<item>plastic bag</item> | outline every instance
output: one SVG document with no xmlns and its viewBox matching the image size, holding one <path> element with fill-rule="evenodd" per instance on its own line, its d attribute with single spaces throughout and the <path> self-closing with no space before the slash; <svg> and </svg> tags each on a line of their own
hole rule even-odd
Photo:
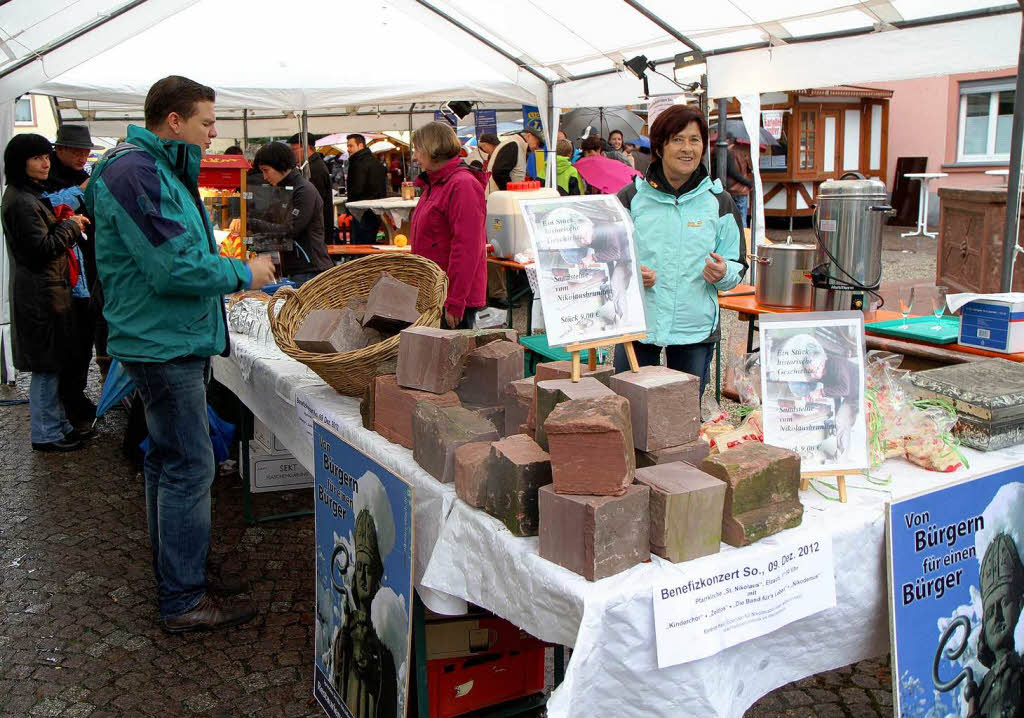
<svg viewBox="0 0 1024 718">
<path fill-rule="evenodd" d="M 750 441 L 763 442 L 763 430 L 761 418 L 762 413 L 760 409 L 755 409 L 748 414 L 738 428 L 729 427 L 727 431 L 712 431 L 710 444 L 714 453 L 720 453 Z"/>
<path fill-rule="evenodd" d="M 736 356 L 730 360 L 732 377 L 739 400 L 742 404 L 752 406 L 761 406 L 761 398 L 760 351 Z"/>
<path fill-rule="evenodd" d="M 713 452 L 716 448 L 715 437 L 735 430 L 735 426 L 730 420 L 728 412 L 724 411 L 715 399 L 709 394 L 704 397 L 701 404 L 703 421 L 699 431 L 699 438 L 709 443 Z"/>
<path fill-rule="evenodd" d="M 898 368 L 903 356 L 889 352 L 873 351 L 867 354 L 865 396 L 867 407 L 867 421 L 871 467 L 877 467 L 887 459 L 905 455 L 905 439 L 912 434 L 915 415 L 915 409 L 907 396 L 905 388 L 905 379 L 909 372 Z"/>
<path fill-rule="evenodd" d="M 951 433 L 956 421 L 956 412 L 952 403 L 944 399 L 921 399 L 911 403 L 914 413 L 905 444 L 905 456 L 909 461 L 930 471 L 952 472 L 969 465 L 959 448 L 959 442 Z"/>
</svg>

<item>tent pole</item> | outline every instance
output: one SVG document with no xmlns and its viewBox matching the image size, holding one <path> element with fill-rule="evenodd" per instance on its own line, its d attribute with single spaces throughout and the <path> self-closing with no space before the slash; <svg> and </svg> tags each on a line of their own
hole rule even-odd
<svg viewBox="0 0 1024 718">
<path fill-rule="evenodd" d="M 413 148 L 412 142 L 413 128 L 413 112 L 417 103 L 415 102 L 411 104 L 408 115 L 409 119 L 409 160 L 407 161 L 406 156 L 403 152 L 402 158 L 404 169 L 404 176 L 409 180 L 411 156 Z"/>
<path fill-rule="evenodd" d="M 653 13 L 636 0 L 624 0 L 625 4 L 637 11 L 668 34 L 681 43 L 696 51 L 702 51 L 698 45 L 661 18 Z"/>
<path fill-rule="evenodd" d="M 718 98 L 718 105 L 716 153 L 715 159 L 717 171 L 717 176 L 725 187 L 727 181 L 727 148 L 726 133 L 727 121 L 726 123 L 728 98 Z"/>
<path fill-rule="evenodd" d="M 243 109 L 242 123 L 243 135 L 243 153 L 248 151 L 249 138 L 248 133 L 248 109 Z"/>
<path fill-rule="evenodd" d="M 1007 194 L 1004 245 L 1001 287 L 1002 292 L 1012 292 L 1014 266 L 1018 250 L 1018 236 L 1021 205 L 1022 142 L 1024 142 L 1024 24 L 1022 24 L 1021 41 L 1018 62 L 1014 108 L 1010 145 L 1010 158 Z"/>
<path fill-rule="evenodd" d="M 303 109 L 300 119 L 300 135 L 303 157 L 304 159 L 302 167 L 303 175 L 308 179 L 310 175 L 309 161 L 308 158 L 309 153 L 308 138 L 308 112 Z"/>
<path fill-rule="evenodd" d="M 706 74 L 702 74 L 700 82 L 704 92 L 699 95 L 698 100 L 699 111 L 704 115 L 706 123 L 710 125 L 710 99 L 707 90 L 708 87 Z M 710 175 L 710 163 L 711 151 L 710 146 L 705 148 L 704 153 L 703 162 Z M 650 126 L 647 131 L 650 132 Z"/>
</svg>

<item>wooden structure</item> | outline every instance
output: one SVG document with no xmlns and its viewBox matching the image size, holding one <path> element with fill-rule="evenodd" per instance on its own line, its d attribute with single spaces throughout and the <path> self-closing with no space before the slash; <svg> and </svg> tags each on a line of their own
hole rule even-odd
<svg viewBox="0 0 1024 718">
<path fill-rule="evenodd" d="M 782 130 L 778 145 L 761 154 L 760 169 L 764 192 L 765 215 L 787 217 L 810 216 L 813 212 L 818 185 L 827 180 L 839 178 L 847 172 L 859 172 L 865 176 L 886 182 L 889 101 L 893 93 L 889 90 L 845 85 L 829 88 L 811 89 L 782 93 L 766 93 L 761 96 L 762 112 L 782 112 Z M 739 116 L 739 104 L 733 100 L 727 109 L 730 115 Z"/>
<path fill-rule="evenodd" d="M 940 201 L 940 219 L 936 284 L 955 292 L 995 293 L 1000 292 L 1003 266 L 1008 261 L 1002 240 L 1005 231 L 1007 187 L 961 188 L 943 187 L 938 190 Z M 1024 271 L 1019 257 L 1014 267 L 1012 291 L 1024 291 Z"/>
</svg>

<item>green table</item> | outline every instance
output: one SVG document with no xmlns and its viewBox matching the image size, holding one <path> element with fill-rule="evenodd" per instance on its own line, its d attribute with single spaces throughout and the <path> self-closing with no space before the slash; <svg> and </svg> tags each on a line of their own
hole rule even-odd
<svg viewBox="0 0 1024 718">
<path fill-rule="evenodd" d="M 518 339 L 525 351 L 524 361 L 525 376 L 529 377 L 534 375 L 538 363 L 549 361 L 571 361 L 571 354 L 560 348 L 553 348 L 548 345 L 546 334 L 537 334 L 539 335 L 522 336 Z"/>
</svg>

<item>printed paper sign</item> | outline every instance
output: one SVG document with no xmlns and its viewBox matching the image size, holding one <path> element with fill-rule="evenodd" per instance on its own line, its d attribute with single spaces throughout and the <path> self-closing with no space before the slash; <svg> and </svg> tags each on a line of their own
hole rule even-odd
<svg viewBox="0 0 1024 718">
<path fill-rule="evenodd" d="M 340 432 L 341 422 L 333 413 L 322 408 L 319 403 L 306 392 L 299 389 L 295 394 L 295 402 L 296 416 L 308 441 L 308 447 L 313 445 L 314 428 L 317 421 L 334 432 Z"/>
<path fill-rule="evenodd" d="M 789 532 L 785 535 L 763 540 L 755 547 L 717 554 L 714 561 L 700 561 L 701 570 L 673 572 L 675 577 L 655 586 L 653 593 L 658 666 L 663 668 L 705 658 L 733 646 L 769 633 L 792 622 L 836 605 L 831 536 L 809 536 L 807 532 Z"/>
<path fill-rule="evenodd" d="M 762 113 L 763 128 L 767 131 L 776 139 L 781 139 L 783 131 L 783 110 L 763 110 Z"/>
<path fill-rule="evenodd" d="M 1024 621 L 1019 621 L 1024 604 L 1024 467 L 1019 466 L 896 501 L 886 505 L 894 703 L 897 718 L 923 718 L 929 716 L 976 718 L 1019 715 L 1022 703 Z"/>
<path fill-rule="evenodd" d="M 860 311 L 767 315 L 760 316 L 761 375 L 764 443 L 791 450 L 801 454 L 801 471 L 858 471 L 869 467 L 864 395 L 864 342 L 863 315 Z"/>
<path fill-rule="evenodd" d="M 520 205 L 535 254 L 540 297 L 549 346 L 556 347 L 646 331 L 643 293 L 634 241 L 634 230 L 630 217 L 616 197 L 608 195 L 596 195 L 540 200 L 522 200 Z"/>
<path fill-rule="evenodd" d="M 413 532 L 412 521 L 413 487 L 318 423 L 314 432 L 315 491 L 316 585 L 314 697 L 331 718 L 395 718 L 406 715 L 407 681 L 410 669 Z"/>
</svg>

